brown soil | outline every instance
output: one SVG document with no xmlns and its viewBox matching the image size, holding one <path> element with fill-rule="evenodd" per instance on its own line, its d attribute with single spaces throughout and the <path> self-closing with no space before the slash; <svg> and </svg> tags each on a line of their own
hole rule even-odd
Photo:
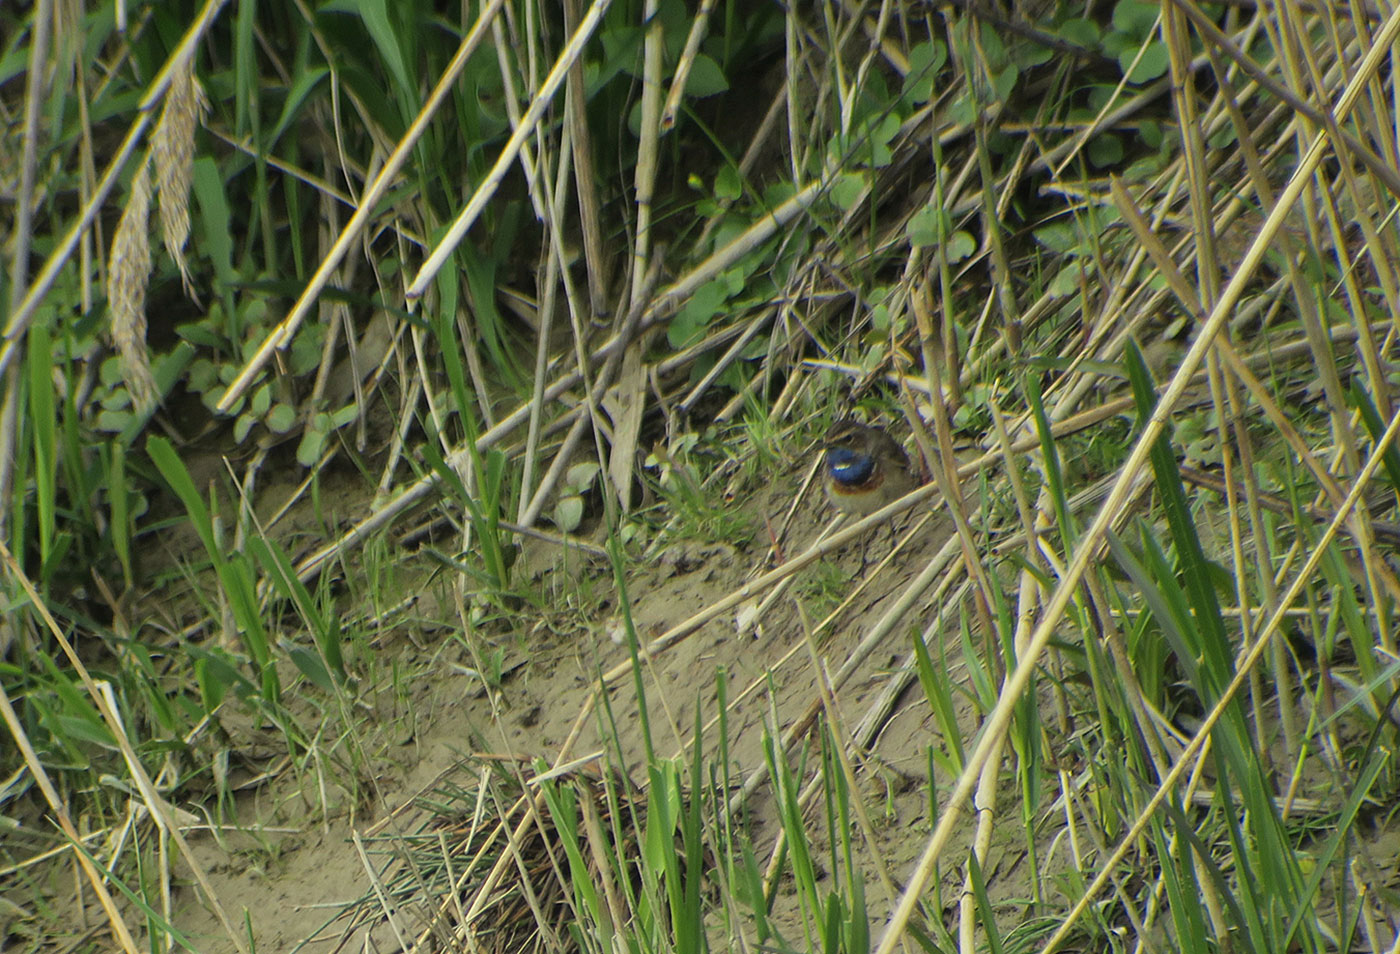
<svg viewBox="0 0 1400 954">
<path fill-rule="evenodd" d="M 518 614 L 511 631 L 482 627 L 495 645 L 479 645 L 478 658 L 499 651 L 504 677 L 489 693 L 469 671 L 479 665 L 465 642 L 448 581 L 413 559 L 398 569 L 419 596 L 410 615 L 385 628 L 372 668 L 382 678 L 394 665 L 407 676 L 402 687 L 362 693 L 356 709 L 366 762 L 354 781 L 333 767 L 277 762 L 265 776 L 251 772 L 222 836 L 193 835 L 198 858 L 227 914 L 241 923 L 246 916 L 257 951 L 284 951 L 313 939 L 312 951 L 361 944 L 364 929 L 391 946 L 383 917 L 352 927 L 346 912 L 372 896 L 367 863 L 354 841 L 421 827 L 425 814 L 414 798 L 447 782 L 471 786 L 483 754 L 525 766 L 539 758 L 552 765 L 577 725 L 579 730 L 564 761 L 611 748 L 598 708 L 597 675 L 629 660 L 629 650 L 608 637 L 619 632 L 618 599 L 606 562 L 531 540 L 517 569 L 542 591 L 564 596 L 591 591 L 595 604 Z M 761 632 L 737 632 L 735 610 L 720 615 L 643 665 L 652 742 L 661 757 L 687 755 L 698 705 L 706 727 L 701 746 L 708 765 L 717 757 L 717 672 L 727 677 L 730 777 L 742 781 L 763 766 L 763 733 L 784 733 L 821 703 L 816 674 L 790 590 L 762 617 Z M 876 858 L 898 886 L 929 832 L 928 747 L 941 744 L 916 683 L 880 724 L 875 746 L 857 753 L 858 772 L 877 843 L 861 846 L 872 917 L 878 919 L 894 905 L 880 886 Z M 904 518 L 827 557 L 826 569 L 800 572 L 795 589 L 815 624 L 837 601 L 854 596 L 816 640 L 823 666 L 834 674 L 946 538 L 950 528 Z M 769 546 L 765 534 L 753 545 L 676 543 L 628 571 L 626 583 L 637 635 L 646 643 L 774 567 L 774 553 L 800 554 L 833 516 L 817 494 L 807 494 L 779 547 Z M 910 652 L 910 634 L 930 625 L 937 613 L 926 592 L 836 693 L 842 727 L 853 732 Z M 622 750 L 619 766 L 635 784 L 646 781 L 644 743 L 631 675 L 619 680 L 609 700 Z M 176 923 L 202 951 L 234 949 L 191 885 L 179 893 Z M 745 506 L 761 526 L 780 526 L 804 476 L 795 470 Z M 779 831 L 766 779 L 744 806 L 756 848 L 766 851 Z M 1016 833 L 993 855 L 987 875 L 1016 882 L 1012 895 L 1026 894 Z M 797 899 L 780 885 L 773 917 L 799 937 Z M 790 764 L 814 766 L 809 732 L 790 749 Z M 818 859 L 827 851 L 823 824 L 810 825 Z M 251 728 L 235 745 L 260 746 Z M 957 895 L 950 885 L 942 896 L 950 914 Z M 963 699 L 959 718 L 970 719 L 971 707 Z M 320 804 L 333 806 L 328 818 L 317 817 Z M 896 541 L 900 551 L 883 563 Z"/>
</svg>

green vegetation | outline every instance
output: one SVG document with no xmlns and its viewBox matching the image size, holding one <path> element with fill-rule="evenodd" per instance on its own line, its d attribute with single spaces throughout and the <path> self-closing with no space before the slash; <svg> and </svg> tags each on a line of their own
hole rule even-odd
<svg viewBox="0 0 1400 954">
<path fill-rule="evenodd" d="M 293 941 L 331 930 L 355 943 L 598 953 L 1392 950 L 1400 903 L 1392 872 L 1400 824 L 1396 354 L 1400 179 L 1390 57 L 1400 25 L 1384 4 L 873 4 L 333 0 L 320 4 L 180 2 L 0 7 L 4 234 L 0 350 L 0 686 L 7 744 L 0 746 L 0 947 L 23 949 L 280 949 L 285 919 L 313 908 L 274 890 L 302 852 L 374 882 Z M 893 524 L 846 526 L 823 537 L 814 441 L 845 414 L 887 423 L 932 481 Z M 254 901 L 234 882 L 248 872 L 274 888 Z"/>
</svg>

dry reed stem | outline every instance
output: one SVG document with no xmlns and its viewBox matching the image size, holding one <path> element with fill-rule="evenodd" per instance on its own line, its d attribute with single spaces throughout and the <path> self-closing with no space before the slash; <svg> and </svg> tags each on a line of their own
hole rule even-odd
<svg viewBox="0 0 1400 954">
<path fill-rule="evenodd" d="M 672 76 L 669 90 L 659 118 L 659 130 L 663 136 L 673 129 L 683 95 L 701 43 L 706 33 L 708 22 L 714 6 L 714 0 L 701 0 L 700 6 L 694 17 L 684 46 Z"/>
<path fill-rule="evenodd" d="M 598 184 L 595 166 L 592 133 L 588 123 L 586 106 L 587 92 L 583 63 L 577 60 L 570 66 L 566 89 L 565 122 L 569 129 L 575 185 L 590 301 L 596 319 L 610 313 L 609 293 L 612 264 L 606 250 L 601 215 L 602 203 L 598 195 Z M 577 0 L 565 0 L 563 7 L 565 30 L 571 34 L 576 28 L 578 19 Z M 624 317 L 620 312 L 613 316 L 616 323 Z"/>
<path fill-rule="evenodd" d="M 557 179 L 548 205 L 549 243 L 537 320 L 534 377 L 530 414 L 519 482 L 519 498 L 516 521 L 528 525 L 539 511 L 532 509 L 532 497 L 535 493 L 535 470 L 538 460 L 544 411 L 543 397 L 550 362 L 559 274 L 567 269 L 563 249 L 558 246 L 563 238 L 557 224 L 564 215 L 563 203 L 567 194 L 567 178 L 573 153 L 569 150 L 574 125 L 566 122 L 555 167 Z M 540 488 L 542 492 L 534 496 L 543 504 L 546 488 Z M 555 461 L 562 466 L 568 461 Z"/>
<path fill-rule="evenodd" d="M 496 49 L 498 69 L 501 77 L 505 104 L 511 128 L 516 129 L 522 121 L 514 71 L 511 67 L 509 52 L 518 46 L 507 41 L 503 25 L 499 17 L 492 21 L 492 31 Z M 520 152 L 521 171 L 526 183 L 527 193 L 537 219 L 543 220 L 546 215 L 545 199 L 541 193 L 540 176 L 540 166 L 529 143 L 521 143 Z"/>
</svg>

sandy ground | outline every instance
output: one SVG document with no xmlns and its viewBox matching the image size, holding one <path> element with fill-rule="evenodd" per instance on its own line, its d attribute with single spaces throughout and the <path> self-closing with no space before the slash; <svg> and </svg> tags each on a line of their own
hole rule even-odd
<svg viewBox="0 0 1400 954">
<path fill-rule="evenodd" d="M 365 757 L 352 784 L 342 767 L 303 759 L 301 767 L 243 759 L 235 815 L 221 836 L 194 835 L 198 855 L 226 912 L 241 924 L 245 916 L 258 951 L 359 947 L 365 930 L 392 947 L 388 918 L 373 916 L 371 870 L 385 871 L 384 843 L 425 825 L 424 792 L 476 785 L 483 755 L 506 765 L 556 764 L 570 735 L 569 759 L 605 751 L 608 733 L 596 706 L 598 674 L 629 660 L 628 647 L 616 643 L 619 598 L 609 567 L 597 558 L 530 541 L 516 570 L 566 604 L 585 592 L 593 603 L 520 613 L 509 631 L 487 625 L 478 630 L 478 659 L 469 651 L 446 576 L 424 571 L 409 588 L 422 587 L 411 611 L 385 628 L 375 647 L 374 672 L 405 674 L 400 686 L 362 694 L 356 706 Z M 947 537 L 947 526 L 903 518 L 892 532 L 883 526 L 800 573 L 755 627 L 737 631 L 735 611 L 727 611 L 643 665 L 651 737 L 658 755 L 669 758 L 688 753 L 699 706 L 706 764 L 718 757 L 717 690 L 721 670 L 727 683 L 729 776 L 740 781 L 762 769 L 764 732 L 783 733 L 821 704 L 816 672 L 792 593 L 816 619 L 855 593 L 814 643 L 828 673 L 836 673 Z M 675 542 L 628 568 L 626 584 L 637 634 L 647 642 L 718 601 L 816 539 L 833 515 L 817 493 L 809 493 L 785 522 L 805 472 L 798 467 L 744 505 L 762 529 L 750 544 Z M 898 885 L 929 831 L 928 749 L 942 745 L 916 683 L 879 720 L 875 746 L 855 752 L 867 808 L 875 823 L 874 842 L 861 846 L 874 932 L 890 907 L 875 863 Z M 938 615 L 926 592 L 839 688 L 835 696 L 846 734 L 871 721 L 870 707 L 907 660 L 912 632 L 923 630 Z M 634 784 L 646 782 L 643 740 L 633 679 L 628 675 L 611 691 L 609 711 L 622 746 L 621 767 Z M 179 892 L 177 923 L 203 951 L 233 949 L 192 887 Z M 764 778 L 747 800 L 745 816 L 758 853 L 769 850 L 778 832 L 770 783 Z M 1019 885 L 1010 893 L 1024 896 L 1025 874 L 1015 879 L 1020 857 L 1014 847 L 994 853 L 988 875 Z M 469 672 L 495 650 L 504 675 L 490 692 Z M 798 917 L 796 899 L 779 887 L 772 912 L 777 923 Z M 789 750 L 792 763 L 813 764 L 809 734 Z M 812 824 L 814 850 L 825 853 L 824 824 Z M 951 883 L 942 894 L 949 914 L 958 892 Z M 315 817 L 322 800 L 336 806 L 327 820 Z M 252 726 L 244 743 L 261 752 Z M 779 524 L 788 530 L 776 546 L 771 535 Z M 355 837 L 375 847 L 362 855 Z M 400 569 L 411 580 L 416 560 Z"/>
</svg>

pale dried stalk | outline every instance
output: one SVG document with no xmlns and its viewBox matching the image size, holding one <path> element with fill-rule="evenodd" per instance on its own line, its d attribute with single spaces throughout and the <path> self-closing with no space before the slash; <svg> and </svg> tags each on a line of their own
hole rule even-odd
<svg viewBox="0 0 1400 954">
<path fill-rule="evenodd" d="M 686 42 L 674 73 L 668 94 L 660 115 L 659 129 L 662 134 L 669 133 L 674 126 L 676 117 L 679 111 L 681 98 L 685 91 L 689 75 L 699 52 L 699 47 L 705 36 L 710 16 L 714 6 L 714 0 L 703 0 L 693 20 Z"/>
<path fill-rule="evenodd" d="M 611 264 L 605 245 L 600 220 L 602 203 L 598 195 L 597 178 L 594 166 L 592 139 L 586 116 L 586 89 L 583 64 L 577 60 L 571 65 L 566 82 L 565 114 L 572 145 L 572 163 L 590 302 L 595 316 L 602 316 L 610 311 L 609 295 Z M 572 34 L 578 23 L 577 0 L 562 3 L 566 31 Z M 614 317 L 616 328 L 625 316 L 620 309 Z"/>
</svg>

